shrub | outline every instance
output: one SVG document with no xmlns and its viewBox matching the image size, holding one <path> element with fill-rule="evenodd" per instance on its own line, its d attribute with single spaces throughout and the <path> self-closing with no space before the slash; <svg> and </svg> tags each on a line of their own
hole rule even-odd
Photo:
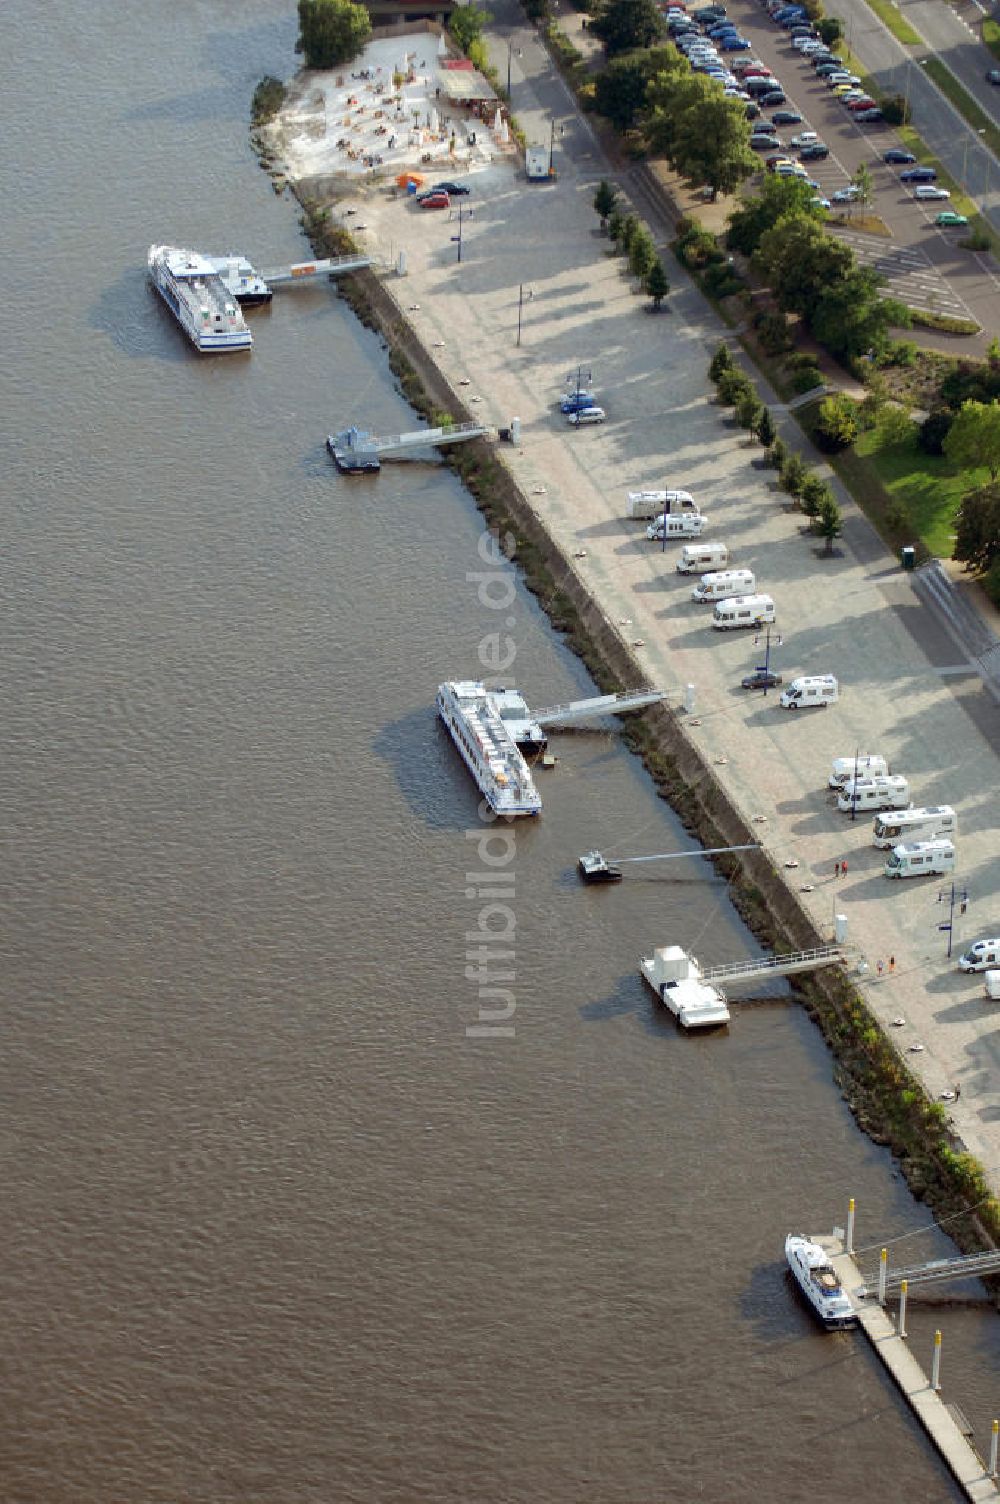
<svg viewBox="0 0 1000 1504">
<path fill-rule="evenodd" d="M 765 458 L 770 467 L 779 471 L 783 469 L 788 452 L 785 443 L 780 437 L 776 437 L 768 449 Z"/>
<path fill-rule="evenodd" d="M 961 247 L 977 252 L 988 252 L 991 248 L 991 237 L 986 231 L 980 228 L 976 228 L 964 239 L 960 243 Z"/>
<path fill-rule="evenodd" d="M 703 290 L 710 296 L 720 300 L 739 294 L 746 287 L 746 283 L 728 267 L 713 264 L 707 267 L 701 276 L 700 281 Z"/>
<path fill-rule="evenodd" d="M 286 93 L 285 85 L 275 77 L 268 75 L 260 80 L 254 92 L 252 102 L 252 124 L 263 125 L 274 119 L 283 104 Z"/>
<path fill-rule="evenodd" d="M 774 356 L 786 353 L 793 348 L 794 342 L 787 322 L 783 314 L 774 311 L 760 313 L 754 321 L 756 336 L 763 350 L 767 353 Z"/>
<path fill-rule="evenodd" d="M 932 455 L 941 455 L 944 451 L 944 442 L 952 426 L 955 414 L 948 407 L 937 407 L 931 411 L 918 430 L 917 441 L 921 449 L 926 453 Z"/>
<path fill-rule="evenodd" d="M 879 362 L 880 366 L 885 367 L 911 368 L 916 364 L 918 353 L 918 348 L 914 341 L 900 340 L 891 342 Z"/>
<path fill-rule="evenodd" d="M 824 398 L 820 404 L 815 432 L 815 438 L 819 447 L 826 452 L 833 453 L 847 448 L 856 440 L 858 432 L 858 420 L 857 405 L 847 394 L 841 393 Z"/>
<path fill-rule="evenodd" d="M 724 259 L 723 253 L 719 248 L 713 235 L 694 220 L 682 220 L 680 224 L 687 227 L 684 231 L 679 233 L 675 245 L 676 252 L 683 264 L 692 270 L 701 270 L 711 262 L 717 262 Z"/>
<path fill-rule="evenodd" d="M 759 442 L 767 449 L 778 442 L 776 431 L 769 409 L 762 405 L 760 414 L 754 432 Z"/>
<path fill-rule="evenodd" d="M 898 94 L 891 94 L 882 98 L 880 106 L 885 120 L 888 124 L 897 126 L 908 123 L 910 118 L 910 109 L 905 96 Z"/>
<path fill-rule="evenodd" d="M 754 433 L 765 409 L 752 387 L 742 395 L 736 405 L 736 416 L 739 426 Z"/>
<path fill-rule="evenodd" d="M 724 372 L 733 369 L 735 364 L 730 350 L 727 344 L 721 342 L 716 348 L 709 366 L 709 379 L 716 384 Z"/>
<path fill-rule="evenodd" d="M 1000 607 L 1000 558 L 994 560 L 983 579 L 983 586 L 988 597 L 995 606 Z"/>
<path fill-rule="evenodd" d="M 910 527 L 910 518 L 908 508 L 902 498 L 896 497 L 890 503 L 886 509 L 885 520 L 888 527 L 894 534 L 902 534 L 908 531 Z"/>
<path fill-rule="evenodd" d="M 833 47 L 834 43 L 841 39 L 844 34 L 843 23 L 838 19 L 830 17 L 821 17 L 816 24 L 816 28 L 821 39 L 827 47 Z"/>
<path fill-rule="evenodd" d="M 792 374 L 790 378 L 790 384 L 794 393 L 801 394 L 812 390 L 822 384 L 822 378 L 818 365 L 799 366 Z"/>
<path fill-rule="evenodd" d="M 800 502 L 804 513 L 811 518 L 816 518 L 827 501 L 834 500 L 828 484 L 814 473 L 807 473 L 801 487 L 800 496 Z"/>
</svg>

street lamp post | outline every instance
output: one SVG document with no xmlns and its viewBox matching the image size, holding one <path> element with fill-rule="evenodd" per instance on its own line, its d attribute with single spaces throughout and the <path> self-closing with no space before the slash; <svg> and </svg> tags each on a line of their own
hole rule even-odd
<svg viewBox="0 0 1000 1504">
<path fill-rule="evenodd" d="M 964 889 L 957 895 L 954 881 L 952 881 L 949 892 L 939 891 L 937 902 L 942 903 L 947 897 L 949 904 L 949 921 L 938 925 L 939 931 L 946 931 L 948 935 L 947 957 L 950 959 L 952 955 L 954 910 L 957 896 L 960 907 L 960 913 L 965 914 L 969 899 L 968 891 Z"/>
<path fill-rule="evenodd" d="M 857 791 L 858 782 L 859 760 L 859 748 L 856 748 L 852 786 L 851 817 L 853 823 L 856 819 Z"/>
<path fill-rule="evenodd" d="M 522 49 L 514 47 L 513 40 L 508 40 L 508 47 L 507 87 L 507 98 L 509 103 L 511 96 L 511 62 L 513 54 L 522 57 Z"/>
<path fill-rule="evenodd" d="M 767 624 L 764 638 L 765 644 L 765 665 L 755 665 L 756 669 L 764 673 L 764 694 L 766 698 L 769 685 L 769 675 L 770 649 L 772 638 L 771 626 Z M 782 642 L 781 634 L 774 634 L 774 641 L 776 646 L 780 646 Z M 761 639 L 759 634 L 754 637 L 754 645 L 758 646 Z"/>
<path fill-rule="evenodd" d="M 556 123 L 553 116 L 550 131 L 550 145 L 548 171 L 549 178 L 553 177 L 554 146 L 556 127 Z M 560 125 L 559 130 L 560 137 L 563 133 L 563 126 Z"/>
</svg>

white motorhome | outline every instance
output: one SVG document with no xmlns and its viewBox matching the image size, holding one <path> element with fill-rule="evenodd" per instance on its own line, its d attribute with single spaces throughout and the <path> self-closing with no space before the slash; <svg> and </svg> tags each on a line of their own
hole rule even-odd
<svg viewBox="0 0 1000 1504">
<path fill-rule="evenodd" d="M 876 754 L 859 754 L 853 757 L 834 758 L 828 784 L 831 789 L 838 789 L 846 782 L 855 778 L 868 778 L 889 775 L 889 764 L 883 756 Z"/>
<path fill-rule="evenodd" d="M 712 625 L 714 629 L 725 630 L 737 628 L 754 627 L 775 621 L 775 607 L 772 597 L 765 595 L 749 595 L 732 597 L 721 600 L 715 606 Z"/>
<path fill-rule="evenodd" d="M 783 708 L 794 709 L 828 705 L 837 701 L 839 697 L 839 687 L 837 679 L 832 675 L 801 676 L 793 680 L 780 696 L 779 703 Z"/>
<path fill-rule="evenodd" d="M 551 165 L 552 156 L 550 148 L 542 145 L 535 145 L 526 147 L 525 166 L 527 179 L 534 181 L 548 179 L 554 176 Z"/>
<path fill-rule="evenodd" d="M 647 538 L 652 541 L 672 540 L 699 536 L 708 524 L 708 517 L 698 513 L 682 513 L 677 515 L 660 516 L 649 524 L 646 531 Z"/>
<path fill-rule="evenodd" d="M 701 603 L 719 600 L 729 597 L 750 594 L 755 590 L 756 581 L 752 571 L 745 569 L 736 569 L 710 572 L 703 575 L 698 585 L 694 587 L 691 593 L 691 600 Z"/>
<path fill-rule="evenodd" d="M 696 544 L 684 545 L 676 566 L 677 571 L 681 573 L 690 573 L 723 568 L 729 563 L 728 547 L 724 544 L 716 542 L 703 542 Z"/>
<path fill-rule="evenodd" d="M 961 969 L 968 972 L 985 970 L 991 967 L 1000 967 L 1000 936 L 975 942 L 959 957 L 958 964 Z"/>
<path fill-rule="evenodd" d="M 837 801 L 838 809 L 847 812 L 893 809 L 906 809 L 910 804 L 908 780 L 898 775 L 887 776 L 867 779 L 849 780 L 840 790 Z"/>
<path fill-rule="evenodd" d="M 942 836 L 954 836 L 957 831 L 957 819 L 954 809 L 949 806 L 919 807 L 877 816 L 873 823 L 873 846 L 887 850 L 902 841 L 920 841 Z"/>
<path fill-rule="evenodd" d="M 985 974 L 985 993 L 986 997 L 992 1000 L 1000 1000 L 1000 970 L 988 970 Z"/>
<path fill-rule="evenodd" d="M 691 493 L 681 490 L 664 490 L 662 491 L 631 491 L 627 493 L 626 514 L 627 518 L 648 520 L 666 513 L 672 515 L 681 512 L 698 512 L 699 509 Z"/>
<path fill-rule="evenodd" d="M 898 844 L 893 847 L 884 867 L 884 876 L 891 878 L 900 878 L 925 875 L 941 875 L 955 870 L 955 846 L 949 839 L 938 839 L 907 844 Z"/>
</svg>

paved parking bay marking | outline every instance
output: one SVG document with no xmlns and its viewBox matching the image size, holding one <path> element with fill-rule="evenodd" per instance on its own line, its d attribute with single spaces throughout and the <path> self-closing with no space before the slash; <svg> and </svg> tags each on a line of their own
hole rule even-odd
<svg viewBox="0 0 1000 1504">
<path fill-rule="evenodd" d="M 834 233 L 852 248 L 860 264 L 873 266 L 888 279 L 887 291 L 911 307 L 973 320 L 971 311 L 952 286 L 932 264 L 927 256 L 917 248 L 888 246 L 881 240 L 860 233 L 836 229 Z"/>
</svg>

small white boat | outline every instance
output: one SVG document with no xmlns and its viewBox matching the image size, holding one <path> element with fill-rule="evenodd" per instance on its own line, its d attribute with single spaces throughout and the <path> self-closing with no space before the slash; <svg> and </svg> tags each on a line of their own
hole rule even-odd
<svg viewBox="0 0 1000 1504">
<path fill-rule="evenodd" d="M 790 1269 L 804 1295 L 825 1326 L 830 1329 L 850 1327 L 856 1324 L 858 1317 L 825 1250 L 818 1244 L 801 1235 L 789 1234 L 785 1242 L 785 1255 Z"/>
<path fill-rule="evenodd" d="M 730 1015 L 725 996 L 721 990 L 705 982 L 698 961 L 678 946 L 668 946 L 655 949 L 653 957 L 641 961 L 642 975 L 663 1003 L 675 1016 L 685 1029 L 717 1027 L 728 1024 Z"/>
<path fill-rule="evenodd" d="M 623 876 L 621 869 L 610 864 L 600 851 L 595 849 L 581 856 L 578 860 L 578 867 L 582 878 L 584 882 L 596 884 L 601 883 L 615 883 L 621 881 Z"/>
</svg>

